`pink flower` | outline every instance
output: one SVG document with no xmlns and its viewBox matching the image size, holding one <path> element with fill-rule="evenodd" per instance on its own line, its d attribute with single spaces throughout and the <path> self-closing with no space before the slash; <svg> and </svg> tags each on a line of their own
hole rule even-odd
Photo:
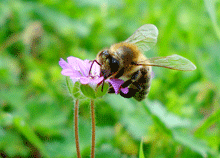
<svg viewBox="0 0 220 158">
<path fill-rule="evenodd" d="M 62 68 L 61 74 L 65 76 L 69 76 L 72 80 L 74 84 L 76 81 L 80 81 L 81 84 L 90 84 L 93 86 L 97 85 L 104 81 L 104 77 L 102 76 L 100 76 L 100 66 L 95 61 L 92 65 L 92 61 L 86 60 L 82 60 L 78 58 L 74 57 L 68 57 L 67 60 L 67 62 L 61 58 L 59 62 L 59 64 Z M 116 94 L 118 94 L 120 90 L 124 93 L 127 94 L 128 92 L 128 87 L 124 88 L 121 87 L 121 86 L 124 82 L 124 81 L 120 79 L 111 78 L 106 80 L 105 81 L 110 83 L 113 87 L 115 91 Z"/>
<path fill-rule="evenodd" d="M 84 61 L 78 58 L 74 57 L 68 57 L 67 60 L 67 62 L 65 61 L 61 58 L 59 62 L 59 64 L 63 69 L 61 72 L 62 75 L 66 76 L 70 76 L 74 84 L 76 81 L 80 81 L 81 84 L 89 84 L 96 85 L 103 81 L 104 77 L 102 76 L 100 76 L 100 69 L 98 64 L 96 63 L 94 63 L 91 70 L 90 74 L 89 76 L 89 72 L 92 62 L 88 60 L 84 60 Z"/>
</svg>

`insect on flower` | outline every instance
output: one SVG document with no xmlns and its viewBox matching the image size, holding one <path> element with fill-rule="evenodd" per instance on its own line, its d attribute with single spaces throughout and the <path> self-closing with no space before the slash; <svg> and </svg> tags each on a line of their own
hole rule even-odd
<svg viewBox="0 0 220 158">
<path fill-rule="evenodd" d="M 129 87 L 128 93 L 123 93 L 121 90 L 120 95 L 126 98 L 134 97 L 136 100 L 141 101 L 146 97 L 150 90 L 151 80 L 152 66 L 162 67 L 172 69 L 184 71 L 191 71 L 196 69 L 196 66 L 192 62 L 187 59 L 183 57 L 178 55 L 174 55 L 163 57 L 156 57 L 148 59 L 144 56 L 144 52 L 149 50 L 155 45 L 157 41 L 158 31 L 157 27 L 151 24 L 145 24 L 136 30 L 133 35 L 132 35 L 126 40 L 120 43 L 114 44 L 108 49 L 104 49 L 98 53 L 96 59 L 93 63 L 98 63 L 101 67 L 101 74 L 104 78 L 104 80 L 112 79 L 117 79 L 121 78 L 126 81 L 121 85 L 122 88 Z M 115 89 L 114 86 L 109 89 L 109 93 L 114 93 Z"/>
</svg>

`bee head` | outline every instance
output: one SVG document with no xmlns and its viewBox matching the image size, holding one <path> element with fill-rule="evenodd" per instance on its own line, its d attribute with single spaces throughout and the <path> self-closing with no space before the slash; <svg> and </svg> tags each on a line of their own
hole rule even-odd
<svg viewBox="0 0 220 158">
<path fill-rule="evenodd" d="M 106 49 L 106 50 L 101 51 L 98 55 L 97 58 L 98 61 L 101 65 L 101 75 L 103 75 L 105 79 L 106 79 L 115 73 L 119 70 L 120 62 L 110 54 L 113 54 L 109 52 L 110 51 Z"/>
</svg>

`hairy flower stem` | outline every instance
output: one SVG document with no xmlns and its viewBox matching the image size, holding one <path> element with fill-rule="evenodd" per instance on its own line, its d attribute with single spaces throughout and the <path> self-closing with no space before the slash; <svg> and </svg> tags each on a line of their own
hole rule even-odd
<svg viewBox="0 0 220 158">
<path fill-rule="evenodd" d="M 91 154 L 91 158 L 94 158 L 95 156 L 95 112 L 94 101 L 95 100 L 91 99 L 91 110 L 92 124 L 92 139 Z"/>
<path fill-rule="evenodd" d="M 74 116 L 75 124 L 75 138 L 76 148 L 77 154 L 77 158 L 81 158 L 80 152 L 79 141 L 78 126 L 78 115 L 79 101 L 80 100 L 76 99 L 75 106 Z"/>
</svg>

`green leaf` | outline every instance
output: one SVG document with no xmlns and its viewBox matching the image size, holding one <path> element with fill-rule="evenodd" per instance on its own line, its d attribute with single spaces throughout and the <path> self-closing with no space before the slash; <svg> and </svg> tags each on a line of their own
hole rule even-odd
<svg viewBox="0 0 220 158">
<path fill-rule="evenodd" d="M 28 157 L 29 154 L 31 149 L 28 149 L 27 145 L 24 142 L 24 140 L 20 133 L 17 131 L 7 130 L 7 128 L 2 128 L 0 125 L 0 146 L 1 150 L 5 150 L 4 151 L 8 158 L 9 157 L 17 157 L 15 156 L 19 155 L 19 157 Z"/>
<path fill-rule="evenodd" d="M 82 22 L 82 21 L 71 18 L 68 16 L 56 10 L 53 10 L 41 5 L 39 5 L 36 3 L 31 3 L 36 6 L 34 8 L 35 10 L 45 22 L 49 23 L 52 26 L 61 34 L 65 36 L 70 36 L 70 35 L 75 33 L 81 36 L 86 36 L 89 34 L 90 30 L 88 24 Z"/>
<path fill-rule="evenodd" d="M 208 128 L 212 125 L 220 121 L 220 116 L 219 118 L 220 114 L 220 109 L 214 112 L 207 118 L 206 119 L 200 127 L 196 130 L 195 134 L 199 136 L 200 135 L 204 135 L 204 133 L 207 129 Z"/>
<path fill-rule="evenodd" d="M 106 97 L 106 102 L 110 104 L 114 111 L 118 113 L 120 116 L 120 123 L 123 124 L 131 135 L 136 139 L 139 140 L 145 135 L 150 132 L 150 128 L 152 125 L 152 120 L 150 116 L 146 114 L 145 110 L 144 110 L 143 106 L 137 105 L 137 102 L 131 99 L 123 98 L 119 95 L 112 94 L 110 97 Z"/>
<path fill-rule="evenodd" d="M 108 92 L 109 86 L 107 83 L 104 83 L 103 87 L 103 91 L 102 89 L 102 85 L 98 86 L 96 89 L 96 98 L 103 96 Z"/>
<path fill-rule="evenodd" d="M 72 94 L 74 98 L 81 99 L 82 99 L 86 97 L 81 93 L 80 87 L 80 83 L 79 82 L 75 82 L 75 84 L 73 86 L 72 90 Z"/>
<path fill-rule="evenodd" d="M 152 104 L 150 105 L 143 102 L 143 106 L 146 112 L 151 115 L 152 118 L 155 124 L 167 134 L 171 136 L 172 135 L 172 131 L 169 128 L 165 123 L 163 120 L 161 120 L 159 112 L 161 111 L 159 109 L 161 108 L 160 105 L 158 109 L 157 104 Z M 157 109 L 159 110 L 156 110 Z"/>
<path fill-rule="evenodd" d="M 140 158 L 146 158 L 144 157 L 143 146 L 143 139 L 142 139 L 140 144 L 139 157 Z"/>
<path fill-rule="evenodd" d="M 217 44 L 213 45 L 208 49 L 210 54 L 209 53 L 210 58 L 204 62 L 207 63 L 204 66 L 205 75 L 212 81 L 214 82 L 218 89 L 219 87 L 220 89 L 220 81 L 219 77 L 220 69 L 220 61 L 219 63 L 220 57 L 219 51 L 220 47 L 218 42 Z"/>
<path fill-rule="evenodd" d="M 112 146 L 114 145 L 109 144 L 108 145 L 104 145 L 96 149 L 96 153 L 95 154 L 97 158 L 104 158 L 102 157 L 111 158 L 118 158 L 123 157 L 121 152 L 118 152 L 118 148 L 114 147 Z"/>
<path fill-rule="evenodd" d="M 158 118 L 162 124 L 165 124 L 163 125 L 167 127 L 165 128 L 171 128 L 184 127 L 188 127 L 192 124 L 191 123 L 189 119 L 185 119 L 178 116 L 168 111 L 167 110 L 161 103 L 157 101 L 153 102 L 147 101 L 149 102 L 145 103 L 145 108 L 150 114 L 155 116 L 155 118 Z"/>
<path fill-rule="evenodd" d="M 42 142 L 37 136 L 27 123 L 20 117 L 14 117 L 14 120 L 13 121 L 15 126 L 26 138 L 29 142 L 39 150 L 42 155 L 42 156 L 49 157 L 49 155 L 46 150 L 44 144 Z"/>
<path fill-rule="evenodd" d="M 87 84 L 85 85 L 81 84 L 83 85 L 80 85 L 81 92 L 87 97 L 93 99 L 97 98 L 96 97 L 94 89 L 88 85 Z"/>
<path fill-rule="evenodd" d="M 13 117 L 10 113 L 2 112 L 1 111 L 0 120 L 0 125 L 1 127 L 6 126 L 11 126 L 13 123 Z"/>
<path fill-rule="evenodd" d="M 66 76 L 66 83 L 69 93 L 72 94 L 72 88 L 70 87 L 73 87 L 73 83 L 68 76 L 67 78 Z"/>
<path fill-rule="evenodd" d="M 173 136 L 174 140 L 175 140 L 179 143 L 184 145 L 185 146 L 190 148 L 196 152 L 200 154 L 204 157 L 207 157 L 208 153 L 210 150 L 208 146 L 202 141 L 196 138 L 189 134 L 176 131 L 173 131 Z"/>
<path fill-rule="evenodd" d="M 206 156 L 207 156 L 210 151 L 209 147 L 203 142 L 192 135 L 185 133 L 177 131 L 174 127 L 181 127 L 187 126 L 190 124 L 189 120 L 180 119 L 178 116 L 173 115 L 173 114 L 168 112 L 162 105 L 156 102 L 154 104 L 153 102 L 145 105 L 146 109 L 147 112 L 151 114 L 153 119 L 158 126 L 160 127 L 176 141 L 181 144 L 191 149 L 205 157 Z"/>
<path fill-rule="evenodd" d="M 90 1 L 86 0 L 76 0 L 77 5 L 81 6 L 85 6 L 89 7 L 87 6 L 98 7 L 104 5 L 110 6 L 115 8 L 119 8 L 123 6 L 123 1 L 121 0 L 110 0 L 112 1 L 106 0 L 94 0 Z"/>
<path fill-rule="evenodd" d="M 213 26 L 218 38 L 219 38 L 220 41 L 220 29 L 219 29 L 217 21 L 218 21 L 216 16 L 215 9 L 215 0 L 204 0 L 205 6 L 212 21 Z"/>
</svg>

